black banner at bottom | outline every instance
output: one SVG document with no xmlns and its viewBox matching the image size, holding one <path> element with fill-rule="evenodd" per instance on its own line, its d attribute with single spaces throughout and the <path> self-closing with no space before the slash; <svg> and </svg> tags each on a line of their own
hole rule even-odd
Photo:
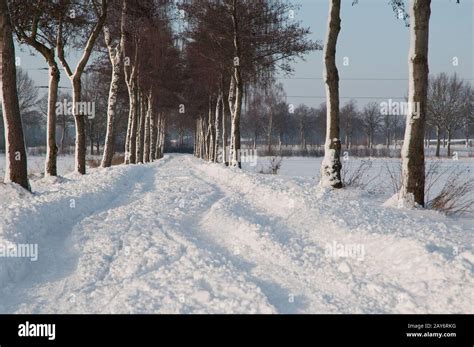
<svg viewBox="0 0 474 347">
<path fill-rule="evenodd" d="M 408 346 L 474 346 L 474 315 L 468 315 L 0 315 L 0 347 L 23 346 L 43 346 L 100 345 L 109 346 L 116 343 L 122 346 L 130 342 L 132 346 L 178 344 L 192 341 L 193 344 L 216 343 L 223 345 L 241 343 L 252 344 L 261 339 L 267 345 L 273 342 L 280 344 L 287 343 L 293 346 L 306 345 L 338 345 L 343 342 L 351 345 Z"/>
</svg>

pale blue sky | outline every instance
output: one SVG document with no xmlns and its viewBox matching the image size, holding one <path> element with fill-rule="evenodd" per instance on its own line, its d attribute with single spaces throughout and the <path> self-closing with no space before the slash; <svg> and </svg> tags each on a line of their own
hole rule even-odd
<svg viewBox="0 0 474 347">
<path fill-rule="evenodd" d="M 388 97 L 402 97 L 407 94 L 407 90 L 409 33 L 402 20 L 398 20 L 387 0 L 359 0 L 359 4 L 352 6 L 352 0 L 342 0 L 341 17 L 341 29 L 337 49 L 337 62 L 341 79 L 340 83 L 342 102 L 348 101 L 345 97 L 362 96 L 366 98 L 357 99 L 359 106 L 371 101 L 382 101 L 379 99 L 364 99 L 371 96 Z M 429 55 L 430 73 L 436 74 L 442 72 L 452 73 L 456 72 L 463 78 L 473 80 L 473 50 L 474 42 L 473 15 L 474 7 L 473 0 L 461 0 L 461 4 L 456 4 L 456 0 L 433 0 L 430 27 L 430 40 Z M 315 77 L 320 79 L 299 79 L 283 80 L 288 96 L 288 102 L 297 104 L 304 103 L 314 106 L 324 102 L 324 98 L 298 98 L 290 96 L 325 96 L 322 78 L 322 50 L 308 56 L 307 62 L 297 64 L 294 77 L 310 78 Z M 302 7 L 296 17 L 312 30 L 314 39 L 324 40 L 327 22 L 328 0 L 300 0 Z M 353 78 L 393 79 L 391 80 L 343 80 Z M 459 65 L 454 67 L 451 60 L 456 56 L 459 60 Z M 343 66 L 343 57 L 349 57 L 349 66 Z"/>
<path fill-rule="evenodd" d="M 408 28 L 404 26 L 403 21 L 396 18 L 387 0 L 359 0 L 359 4 L 352 6 L 352 0 L 342 0 L 342 28 L 338 42 L 337 59 L 341 80 L 340 86 L 342 102 L 348 101 L 347 97 L 363 97 L 355 98 L 360 106 L 370 101 L 384 101 L 381 99 L 369 99 L 373 97 L 403 97 L 407 94 L 408 56 Z M 463 78 L 473 82 L 473 57 L 474 35 L 473 22 L 474 0 L 461 0 L 461 4 L 456 4 L 456 0 L 432 0 L 432 13 L 430 27 L 430 73 L 436 74 L 440 72 L 457 73 Z M 324 101 L 324 87 L 322 79 L 322 51 L 317 51 L 307 56 L 307 62 L 298 61 L 295 65 L 295 72 L 293 78 L 281 80 L 285 86 L 289 103 L 297 104 L 304 103 L 311 106 L 317 106 Z M 303 20 L 303 25 L 311 28 L 313 39 L 323 41 L 325 34 L 327 20 L 328 0 L 298 0 L 302 7 L 296 14 L 296 19 Z M 48 79 L 47 71 L 38 69 L 46 66 L 42 57 L 31 56 L 28 49 L 16 52 L 21 58 L 21 63 L 38 85 L 47 85 Z M 70 87 L 69 81 L 63 72 L 60 86 Z M 453 66 L 452 61 L 453 57 L 458 57 L 459 65 Z M 344 57 L 349 58 L 349 66 L 343 66 Z M 361 78 L 376 80 L 359 80 Z"/>
</svg>

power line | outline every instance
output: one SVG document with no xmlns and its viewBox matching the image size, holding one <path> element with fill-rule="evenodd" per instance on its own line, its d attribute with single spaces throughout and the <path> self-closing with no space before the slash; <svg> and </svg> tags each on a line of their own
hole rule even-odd
<svg viewBox="0 0 474 347">
<path fill-rule="evenodd" d="M 408 81 L 408 78 L 340 78 L 340 80 L 351 81 Z M 276 79 L 285 80 L 323 80 L 323 78 L 321 77 L 279 77 Z M 463 80 L 470 81 L 474 80 L 474 79 L 470 78 L 463 78 L 465 79 L 460 79 Z"/>
<path fill-rule="evenodd" d="M 406 99 L 406 97 L 390 96 L 347 96 L 343 97 L 341 96 L 338 98 L 343 99 Z M 309 95 L 305 96 L 287 96 L 287 98 L 304 98 L 308 99 L 313 98 L 322 99 L 326 99 L 326 96 L 312 96 Z"/>
<path fill-rule="evenodd" d="M 50 87 L 48 86 L 34 86 L 37 88 L 43 89 L 47 89 Z M 73 89 L 70 87 L 64 87 L 60 86 L 57 88 L 62 89 Z"/>
</svg>

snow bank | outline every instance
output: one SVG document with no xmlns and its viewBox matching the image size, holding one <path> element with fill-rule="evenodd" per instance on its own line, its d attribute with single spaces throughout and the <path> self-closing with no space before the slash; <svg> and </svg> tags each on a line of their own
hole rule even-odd
<svg viewBox="0 0 474 347">
<path fill-rule="evenodd" d="M 0 223 L 0 239 L 10 242 L 39 243 L 39 261 L 0 259 L 0 312 L 32 313 L 470 313 L 474 312 L 473 253 L 473 220 L 447 218 L 431 211 L 411 211 L 384 207 L 377 196 L 356 189 L 328 190 L 318 187 L 314 178 L 260 175 L 204 162 L 187 155 L 173 155 L 158 163 L 91 170 L 87 176 L 70 175 L 60 181 L 42 180 L 33 182 L 34 195 L 26 195 L 10 185 L 1 185 L 0 213 L 5 217 Z"/>
</svg>

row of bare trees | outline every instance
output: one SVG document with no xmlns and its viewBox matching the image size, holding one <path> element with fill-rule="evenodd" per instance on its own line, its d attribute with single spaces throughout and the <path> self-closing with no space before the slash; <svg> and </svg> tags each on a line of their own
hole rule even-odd
<svg viewBox="0 0 474 347">
<path fill-rule="evenodd" d="M 47 150 L 44 175 L 57 176 L 57 151 L 56 136 L 58 109 L 62 101 L 59 97 L 60 66 L 70 80 L 72 92 L 72 112 L 75 128 L 75 170 L 84 175 L 86 171 L 86 133 L 93 134 L 93 116 L 84 112 L 84 103 L 95 103 L 96 98 L 90 90 L 84 90 L 83 86 L 86 67 L 94 54 L 98 57 L 95 65 L 101 68 L 107 56 L 111 68 L 109 89 L 107 101 L 107 122 L 102 166 L 107 167 L 111 165 L 115 150 L 117 100 L 120 87 L 123 83 L 127 86 L 129 105 L 128 127 L 125 143 L 125 163 L 149 162 L 162 157 L 167 116 L 176 105 L 178 85 L 174 81 L 179 64 L 179 53 L 174 44 L 169 12 L 172 2 L 166 0 L 137 2 L 128 0 L 58 1 L 53 2 L 10 0 L 4 3 L 5 22 L 10 24 L 9 39 L 14 32 L 20 44 L 27 45 L 44 58 L 49 70 L 47 112 Z M 76 65 L 72 67 L 71 51 L 80 56 Z M 6 52 L 13 55 L 7 69 L 15 70 L 14 53 Z M 63 124 L 63 139 L 68 127 Z M 61 114 L 65 123 L 66 110 Z M 8 116 L 8 104 L 3 115 Z M 7 130 L 12 125 L 5 121 Z M 7 82 L 17 84 L 13 79 Z M 90 125 L 88 132 L 85 125 Z"/>
<path fill-rule="evenodd" d="M 239 153 L 241 149 L 241 119 L 246 91 L 253 86 L 265 87 L 271 80 L 278 67 L 288 72 L 292 70 L 289 62 L 315 49 L 319 49 L 321 45 L 308 40 L 309 29 L 303 28 L 290 15 L 294 8 L 286 1 L 218 0 L 189 0 L 179 6 L 187 26 L 183 33 L 185 44 L 185 53 L 188 77 L 197 83 L 198 88 L 187 93 L 187 100 L 193 114 L 196 114 L 195 155 L 210 161 L 221 161 L 233 167 L 242 167 Z M 227 130 L 230 122 L 230 134 Z M 193 87 L 193 83 L 187 83 Z"/>
<path fill-rule="evenodd" d="M 425 168 L 424 137 L 429 111 L 433 116 L 435 108 L 428 105 L 429 82 L 428 50 L 429 42 L 429 28 L 431 12 L 431 0 L 410 0 L 409 11 L 405 11 L 405 4 L 403 0 L 391 0 L 390 3 L 399 18 L 403 18 L 409 27 L 410 36 L 409 63 L 408 73 L 409 77 L 408 99 L 409 111 L 406 118 L 406 125 L 402 151 L 402 183 L 398 198 L 400 204 L 406 206 L 425 206 Z M 329 0 L 329 9 L 327 33 L 325 44 L 325 70 L 324 75 L 327 99 L 327 124 L 325 156 L 321 169 L 321 185 L 342 188 L 340 173 L 341 169 L 340 154 L 339 125 L 339 78 L 335 60 L 337 39 L 341 28 L 340 10 L 342 5 L 340 0 Z M 455 78 L 445 83 L 439 82 L 453 89 L 451 95 L 453 96 L 461 90 L 461 84 Z M 446 128 L 450 122 L 457 123 L 453 118 L 457 116 L 443 109 L 443 113 L 450 119 L 443 123 Z M 455 110 L 456 115 L 460 113 L 457 104 L 458 96 L 447 101 Z M 431 88 L 434 93 L 442 87 Z M 354 0 L 353 5 L 359 2 Z"/>
<path fill-rule="evenodd" d="M 430 77 L 428 86 L 427 97 L 427 124 L 435 130 L 436 142 L 436 156 L 439 157 L 441 144 L 442 132 L 446 135 L 447 141 L 447 156 L 451 156 L 451 140 L 456 131 L 462 130 L 465 136 L 466 144 L 469 140 L 469 136 L 474 122 L 473 93 L 471 85 L 460 79 L 456 74 L 448 76 L 445 72 L 438 75 Z"/>
<path fill-rule="evenodd" d="M 171 121 L 181 127 L 191 118 L 195 123 L 195 155 L 210 161 L 218 161 L 240 168 L 241 120 L 247 101 L 247 113 L 259 112 L 251 106 L 258 102 L 269 104 L 267 121 L 262 127 L 268 149 L 272 147 L 273 136 L 280 121 L 281 111 L 285 106 L 274 83 L 275 71 L 291 72 L 291 61 L 323 46 L 308 39 L 309 29 L 301 27 L 291 14 L 296 9 L 286 0 L 259 1 L 247 0 L 188 0 L 177 3 L 178 17 L 172 19 L 174 2 L 166 0 L 147 0 L 42 1 L 2 0 L 2 95 L 7 144 L 7 179 L 28 187 L 26 175 L 26 158 L 16 89 L 13 36 L 43 56 L 49 69 L 46 175 L 57 175 L 56 110 L 61 65 L 71 83 L 75 132 L 75 170 L 85 174 L 86 132 L 87 117 L 80 104 L 84 101 L 83 76 L 95 49 L 101 65 L 106 57 L 111 68 L 107 108 L 107 123 L 102 167 L 110 167 L 115 150 L 117 101 L 121 86 L 126 86 L 128 97 L 128 117 L 125 141 L 125 164 L 149 162 L 162 156 L 167 124 Z M 392 6 L 410 25 L 409 82 L 408 105 L 412 105 L 406 118 L 402 155 L 403 177 L 399 200 L 410 205 L 424 205 L 424 141 L 427 125 L 436 128 L 438 136 L 442 128 L 447 134 L 449 147 L 451 137 L 460 126 L 470 126 L 472 119 L 471 89 L 455 76 L 439 75 L 428 81 L 428 39 L 431 0 L 410 0 L 409 14 L 405 11 L 404 0 L 390 0 Z M 368 147 L 372 146 L 378 125 L 383 122 L 387 146 L 394 139 L 398 118 L 380 115 L 377 104 L 368 104 L 358 117 L 355 104 L 339 105 L 339 77 L 336 65 L 336 48 L 341 25 L 341 0 L 329 0 L 328 26 L 324 49 L 324 79 L 327 97 L 326 108 L 325 156 L 321 169 L 321 185 L 341 189 L 341 125 L 345 130 L 345 145 L 350 146 L 354 119 L 359 119 L 366 133 Z M 305 117 L 300 118 L 300 142 L 305 145 Z M 75 67 L 71 66 L 70 51 L 78 52 L 80 57 Z M 249 91 L 253 89 L 264 90 L 257 101 Z M 176 38 L 173 22 L 184 26 Z M 280 145 L 283 132 L 277 131 Z M 465 113 L 471 116 L 459 119 Z"/>
</svg>

